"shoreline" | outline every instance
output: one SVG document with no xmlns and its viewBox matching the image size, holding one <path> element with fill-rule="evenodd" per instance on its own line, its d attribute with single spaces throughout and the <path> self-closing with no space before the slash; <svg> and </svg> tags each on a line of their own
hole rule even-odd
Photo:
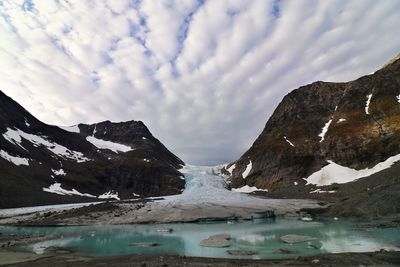
<svg viewBox="0 0 400 267">
<path fill-rule="evenodd" d="M 135 254 L 116 256 L 94 257 L 81 254 L 81 253 L 65 251 L 61 253 L 54 252 L 47 255 L 39 255 L 31 253 L 21 252 L 11 250 L 5 251 L 0 250 L 0 266 L 14 266 L 29 267 L 33 264 L 38 267 L 45 266 L 56 266 L 60 267 L 73 266 L 117 266 L 122 267 L 127 266 L 144 266 L 148 267 L 163 266 L 177 266 L 211 266 L 215 267 L 230 266 L 329 266 L 347 266 L 370 265 L 389 265 L 396 266 L 400 265 L 400 251 L 385 251 L 352 253 L 321 254 L 310 256 L 300 256 L 295 258 L 281 259 L 243 259 L 221 258 L 191 257 L 176 255 L 161 254 L 153 255 L 139 255 Z"/>
</svg>

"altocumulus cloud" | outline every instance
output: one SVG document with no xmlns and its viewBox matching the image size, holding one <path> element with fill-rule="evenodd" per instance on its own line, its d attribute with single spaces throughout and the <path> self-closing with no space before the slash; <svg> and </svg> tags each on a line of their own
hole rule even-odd
<svg viewBox="0 0 400 267">
<path fill-rule="evenodd" d="M 47 123 L 66 125 L 82 122 L 96 122 L 108 119 L 118 121 L 135 119 L 144 121 L 153 133 L 175 153 L 190 163 L 211 164 L 234 160 L 250 146 L 283 96 L 296 87 L 316 80 L 335 81 L 347 81 L 372 72 L 399 52 L 400 0 L 323 0 L 253 0 L 249 1 L 151 0 L 136 1 L 120 0 L 99 1 L 63 0 L 0 0 L 0 89 L 22 104 L 31 112 Z"/>
</svg>

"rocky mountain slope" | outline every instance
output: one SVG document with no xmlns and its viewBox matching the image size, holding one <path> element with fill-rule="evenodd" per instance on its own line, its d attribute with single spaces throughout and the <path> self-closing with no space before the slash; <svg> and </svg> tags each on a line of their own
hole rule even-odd
<svg viewBox="0 0 400 267">
<path fill-rule="evenodd" d="M 129 198 L 140 196 L 156 196 L 180 193 L 184 186 L 182 175 L 178 170 L 184 163 L 155 138 L 141 121 L 134 121 L 115 123 L 107 121 L 91 125 L 81 124 L 71 127 L 58 127 L 45 124 L 38 120 L 12 99 L 0 92 L 0 208 L 74 202 L 81 201 L 97 201 L 103 198 Z"/>
<path fill-rule="evenodd" d="M 318 193 L 325 192 L 317 186 L 332 186 L 332 184 L 344 184 L 359 178 L 373 175 L 377 179 L 382 179 L 382 185 L 384 177 L 375 174 L 387 168 L 400 159 L 400 60 L 398 56 L 382 68 L 374 73 L 350 82 L 342 83 L 317 82 L 298 88 L 285 96 L 268 121 L 264 129 L 249 150 L 244 153 L 237 161 L 227 165 L 225 172 L 230 175 L 233 189 L 247 186 L 268 189 L 272 196 L 275 192 L 284 192 L 284 197 L 293 197 L 295 192 L 303 191 Z M 337 192 L 331 189 L 331 193 Z"/>
</svg>

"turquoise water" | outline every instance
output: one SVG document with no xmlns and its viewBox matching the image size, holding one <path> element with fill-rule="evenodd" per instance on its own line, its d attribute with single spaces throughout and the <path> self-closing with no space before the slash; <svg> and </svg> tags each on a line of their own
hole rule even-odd
<svg viewBox="0 0 400 267">
<path fill-rule="evenodd" d="M 371 229 L 359 230 L 353 229 L 355 222 L 345 221 L 304 222 L 296 220 L 276 219 L 278 220 L 267 220 L 231 222 L 194 223 L 170 224 L 164 225 L 160 224 L 138 225 L 103 226 L 55 227 L 0 227 L 0 232 L 20 234 L 24 233 L 35 234 L 48 234 L 61 235 L 59 239 L 41 242 L 23 247 L 23 249 L 43 254 L 44 248 L 52 246 L 76 249 L 85 254 L 96 256 L 103 256 L 133 254 L 172 254 L 188 256 L 238 258 L 228 254 L 226 250 L 249 250 L 258 252 L 258 255 L 240 257 L 257 259 L 262 258 L 283 258 L 324 253 L 355 252 L 375 251 L 383 248 L 387 249 L 400 250 L 400 229 L 396 228 L 386 229 Z M 232 236 L 230 248 L 208 248 L 199 246 L 200 241 L 212 235 L 221 233 L 228 233 Z M 281 242 L 279 238 L 288 234 L 306 235 L 319 238 L 315 241 L 302 243 L 292 245 Z M 146 248 L 140 248 L 129 245 L 138 242 L 158 242 L 161 246 Z M 275 251 L 280 248 L 299 251 L 293 254 L 280 254 Z M 156 230 L 172 228 L 172 233 L 160 232 Z M 306 248 L 310 244 L 315 245 L 317 249 Z"/>
</svg>

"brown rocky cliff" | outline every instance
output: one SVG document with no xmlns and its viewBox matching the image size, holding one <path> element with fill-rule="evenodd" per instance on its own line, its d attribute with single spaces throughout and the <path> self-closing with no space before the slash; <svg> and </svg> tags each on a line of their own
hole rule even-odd
<svg viewBox="0 0 400 267">
<path fill-rule="evenodd" d="M 400 59 L 397 58 L 373 74 L 345 83 L 336 83 L 316 82 L 293 91 L 284 98 L 268 121 L 263 131 L 248 151 L 239 160 L 229 165 L 236 164 L 231 176 L 232 187 L 239 187 L 246 184 L 260 188 L 266 188 L 273 191 L 276 187 L 291 186 L 296 182 L 304 184 L 303 179 L 327 164 L 327 160 L 331 160 L 341 165 L 357 169 L 370 167 L 392 156 L 400 153 L 400 103 L 398 98 L 400 94 Z M 251 171 L 245 179 L 241 176 L 251 160 L 252 164 Z M 329 126 L 322 140 L 321 133 L 330 120 Z M 371 94 L 369 106 L 366 111 L 367 101 Z"/>
</svg>

